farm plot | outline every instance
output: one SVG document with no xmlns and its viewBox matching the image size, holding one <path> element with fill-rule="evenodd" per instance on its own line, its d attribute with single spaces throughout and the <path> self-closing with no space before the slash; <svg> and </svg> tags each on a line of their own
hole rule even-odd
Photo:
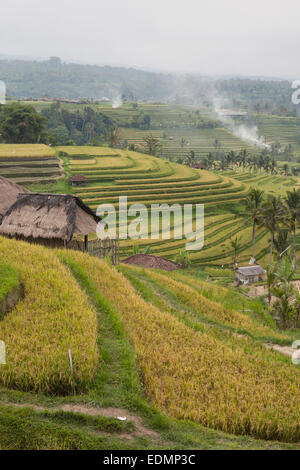
<svg viewBox="0 0 300 470">
<path fill-rule="evenodd" d="M 31 144 L 18 145 L 12 144 L 0 144 L 0 175 L 10 179 L 20 184 L 46 182 L 54 182 L 63 175 L 63 172 L 60 160 L 57 158 L 54 150 L 45 145 Z"/>
<path fill-rule="evenodd" d="M 124 138 L 129 144 L 133 144 L 142 149 L 144 144 L 144 138 L 150 133 L 160 140 L 162 147 L 161 152 L 161 156 L 170 159 L 178 160 L 180 158 L 186 158 L 192 149 L 197 158 L 202 158 L 207 157 L 208 153 L 217 150 L 214 146 L 216 139 L 224 152 L 233 150 L 238 152 L 242 149 L 254 150 L 253 148 L 235 136 L 228 130 L 223 128 L 207 129 L 174 129 L 168 129 L 164 131 L 142 131 L 134 129 L 123 129 L 122 132 Z"/>
<path fill-rule="evenodd" d="M 245 228 L 242 221 L 233 219 L 227 226 L 226 222 L 230 216 L 228 209 L 232 204 L 239 203 L 244 199 L 248 188 L 244 182 L 203 170 L 198 170 L 140 153 L 120 150 L 110 158 L 107 153 L 105 148 L 99 148 L 104 156 L 97 155 L 97 148 L 93 148 L 93 155 L 89 153 L 89 148 L 79 147 L 77 155 L 73 147 L 69 159 L 69 170 L 73 174 L 79 171 L 88 178 L 88 183 L 85 187 L 73 189 L 74 193 L 83 199 L 92 209 L 96 210 L 99 204 L 106 203 L 114 205 L 118 214 L 119 196 L 126 196 L 129 205 L 136 203 L 144 204 L 148 209 L 153 204 L 205 204 L 206 224 L 207 229 L 204 249 L 191 255 L 195 263 L 202 263 L 202 258 L 206 260 L 214 251 L 214 258 L 220 263 L 223 257 L 228 257 L 228 253 L 221 249 L 219 245 L 227 241 L 232 236 Z M 147 235 L 144 240 L 134 241 L 121 241 L 121 255 L 125 257 L 132 254 L 133 245 L 137 244 L 143 249 L 150 245 L 154 254 L 166 256 L 173 259 L 179 250 L 185 247 L 186 240 L 174 241 L 163 239 L 160 228 L 160 240 L 150 240 Z M 209 216 L 214 213 L 217 217 L 218 210 L 224 214 L 225 226 L 209 227 L 211 223 Z M 77 161 L 83 155 L 94 160 L 89 165 L 78 166 Z M 171 214 L 170 223 L 170 232 L 172 237 L 176 223 Z M 130 161 L 131 167 L 129 169 L 123 164 Z M 150 233 L 150 217 L 148 223 Z M 112 166 L 108 166 L 111 160 Z"/>
<path fill-rule="evenodd" d="M 185 285 L 176 280 L 174 304 L 168 306 L 168 300 L 160 299 L 147 288 L 147 284 L 141 289 L 142 295 L 132 286 L 142 285 L 132 280 L 133 284 L 113 268 L 108 268 L 105 262 L 86 257 L 80 253 L 68 254 L 94 282 L 100 294 L 105 297 L 107 303 L 120 317 L 125 325 L 127 333 L 134 347 L 147 393 L 153 402 L 163 411 L 173 417 L 191 420 L 206 426 L 237 434 L 244 434 L 266 439 L 275 439 L 287 441 L 298 441 L 300 436 L 299 417 L 299 401 L 300 379 L 299 370 L 288 360 L 269 350 L 246 334 L 239 338 L 236 334 L 238 324 L 232 326 L 233 330 L 219 329 L 204 323 L 194 311 L 200 308 L 201 314 L 211 318 L 230 323 L 230 318 L 222 306 L 209 300 L 192 289 L 196 304 L 191 306 L 186 303 L 190 296 L 185 297 L 186 289 Z M 276 331 L 246 317 L 242 318 L 234 314 L 231 318 L 246 323 L 247 327 L 258 336 L 265 333 L 273 333 L 276 337 Z M 155 301 L 166 306 L 165 310 L 154 305 Z"/>
<path fill-rule="evenodd" d="M 5 239 L 0 237 L 0 253 L 2 262 L 10 265 L 19 275 L 19 279 L 24 291 L 24 296 L 10 312 L 0 322 L 0 337 L 6 344 L 7 365 L 1 367 L 0 374 L 0 382 L 7 387 L 28 391 L 42 392 L 56 395 L 85 390 L 95 374 L 98 365 L 97 334 L 96 312 L 91 308 L 87 296 L 83 293 L 70 273 L 59 261 L 54 252 L 45 248 L 19 241 Z M 71 351 L 73 362 L 73 372 L 70 366 L 69 351 Z"/>
<path fill-rule="evenodd" d="M 291 144 L 296 154 L 296 156 L 300 156 L 300 151 L 299 130 L 300 122 L 299 118 L 289 117 L 282 117 L 271 115 L 257 115 L 258 126 L 260 134 L 264 135 L 268 144 L 280 141 L 282 151 L 285 146 Z"/>
<path fill-rule="evenodd" d="M 262 190 L 268 193 L 275 195 L 280 195 L 284 196 L 286 193 L 286 191 L 290 191 L 299 184 L 297 178 L 289 176 L 277 175 L 270 175 L 265 172 L 259 173 L 253 173 L 246 171 L 236 170 L 238 171 L 224 171 L 219 173 L 225 176 L 229 176 L 237 180 L 246 184 L 250 187 Z"/>
</svg>

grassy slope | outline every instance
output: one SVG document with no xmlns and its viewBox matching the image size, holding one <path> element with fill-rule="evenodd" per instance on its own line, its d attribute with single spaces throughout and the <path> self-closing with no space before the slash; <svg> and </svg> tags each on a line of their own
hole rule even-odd
<svg viewBox="0 0 300 470">
<path fill-rule="evenodd" d="M 88 276 L 84 266 L 71 255 L 66 252 L 60 252 L 59 257 L 71 270 L 82 289 L 87 293 L 92 307 L 97 310 L 99 328 L 98 345 L 102 359 L 95 379 L 85 394 L 60 397 L 53 397 L 0 387 L 0 444 L 2 449 L 30 449 L 34 448 L 59 449 L 181 449 L 269 449 L 298 448 L 297 444 L 289 444 L 261 441 L 245 436 L 236 437 L 219 431 L 214 431 L 197 424 L 186 421 L 172 419 L 156 409 L 147 399 L 144 387 L 140 380 L 140 372 L 136 359 L 119 314 L 103 295 L 93 279 Z M 122 407 L 141 417 L 146 427 L 155 433 L 142 435 L 136 433 L 135 425 L 130 421 L 124 424 L 112 419 L 59 410 L 66 402 L 75 405 L 81 403 L 96 407 Z M 27 408 L 16 406 L 17 404 L 27 405 Z"/>
</svg>

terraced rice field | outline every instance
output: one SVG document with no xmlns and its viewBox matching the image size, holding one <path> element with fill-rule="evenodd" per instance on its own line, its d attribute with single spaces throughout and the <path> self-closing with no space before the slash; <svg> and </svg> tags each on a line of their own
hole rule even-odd
<svg viewBox="0 0 300 470">
<path fill-rule="evenodd" d="M 181 276 L 131 267 L 120 267 L 121 273 L 114 269 L 108 269 L 103 261 L 87 258 L 84 254 L 63 252 L 64 260 L 78 270 L 82 269 L 106 301 L 121 318 L 136 355 L 147 394 L 160 410 L 175 418 L 191 420 L 213 428 L 236 434 L 246 434 L 261 438 L 298 441 L 300 436 L 299 419 L 299 372 L 291 362 L 267 350 L 261 343 L 267 336 L 275 341 L 291 341 L 272 326 L 252 312 L 248 314 L 229 309 L 208 297 L 216 290 L 216 297 L 226 298 L 226 290 L 211 286 L 209 292 L 207 284 Z"/>
<path fill-rule="evenodd" d="M 248 171 L 225 171 L 220 173 L 225 176 L 231 177 L 252 187 L 263 190 L 267 193 L 284 196 L 286 193 L 286 191 L 291 191 L 294 187 L 297 188 L 299 184 L 299 178 L 297 177 L 267 174 L 266 172 L 257 173 L 253 173 Z"/>
<path fill-rule="evenodd" d="M 230 177 L 202 170 L 197 170 L 184 166 L 140 153 L 96 147 L 76 147 L 66 148 L 59 148 L 69 153 L 69 169 L 72 174 L 80 173 L 86 176 L 90 182 L 84 187 L 74 188 L 75 194 L 81 197 L 92 209 L 96 210 L 99 204 L 106 203 L 113 204 L 118 212 L 118 196 L 127 196 L 129 206 L 134 203 L 144 204 L 148 208 L 155 203 L 159 204 L 166 203 L 170 205 L 177 203 L 205 203 L 205 241 L 203 249 L 196 251 L 191 251 L 190 256 L 194 264 L 227 265 L 232 264 L 232 251 L 229 247 L 229 239 L 237 235 L 242 239 L 242 247 L 239 254 L 239 262 L 247 262 L 251 256 L 251 229 L 248 223 L 241 217 L 236 217 L 231 210 L 235 204 L 240 204 L 245 197 L 249 185 Z M 170 228 L 171 237 L 179 222 L 171 215 L 169 228 L 160 231 L 160 239 L 147 239 L 147 233 L 142 236 L 146 239 L 121 241 L 121 259 L 132 254 L 134 245 L 139 245 L 141 250 L 150 245 L 152 254 L 163 256 L 173 260 L 181 249 L 185 248 L 186 239 L 179 240 L 165 239 L 166 233 Z M 257 236 L 257 257 L 261 260 L 267 259 L 268 237 L 266 231 L 259 229 Z M 86 158 L 82 157 L 84 150 Z"/>
<path fill-rule="evenodd" d="M 299 137 L 300 129 L 300 119 L 291 117 L 283 117 L 267 115 L 257 115 L 258 124 L 260 134 L 264 135 L 268 144 L 280 141 L 282 149 L 288 144 L 292 144 L 296 156 L 300 156 L 300 141 Z"/>
<path fill-rule="evenodd" d="M 170 273 L 124 265 L 114 267 L 105 261 L 78 251 L 66 250 L 53 250 L 24 242 L 0 238 L 0 252 L 6 266 L 11 268 L 24 289 L 24 295 L 0 323 L 0 334 L 6 344 L 7 364 L 0 371 L 0 444 L 2 449 L 101 449 L 163 449 L 196 448 L 299 448 L 300 429 L 299 422 L 299 369 L 288 357 L 265 347 L 265 343 L 288 345 L 298 336 L 298 331 L 280 331 L 269 312 L 259 300 L 246 297 L 234 288 L 227 288 L 199 279 L 205 273 L 180 270 Z M 118 422 L 117 416 L 126 416 L 126 422 Z"/>
<path fill-rule="evenodd" d="M 62 166 L 60 161 L 56 156 L 55 150 L 45 145 L 27 144 L 21 144 L 17 145 L 13 144 L 0 144 L 0 175 L 10 179 L 20 184 L 46 182 L 53 182 L 63 174 Z"/>
<path fill-rule="evenodd" d="M 163 130 L 154 130 L 144 131 L 133 129 L 122 129 L 122 134 L 123 140 L 142 148 L 143 146 L 143 139 L 150 133 L 160 140 L 162 145 L 161 156 L 165 158 L 172 158 L 176 160 L 179 158 L 185 158 L 192 149 L 195 153 L 195 156 L 199 158 L 207 157 L 208 154 L 215 151 L 214 143 L 217 138 L 222 149 L 226 152 L 233 150 L 237 152 L 243 149 L 253 150 L 253 148 L 235 136 L 228 130 L 223 128 L 205 129 L 172 129 Z M 181 146 L 181 139 L 185 140 L 184 146 Z"/>
</svg>

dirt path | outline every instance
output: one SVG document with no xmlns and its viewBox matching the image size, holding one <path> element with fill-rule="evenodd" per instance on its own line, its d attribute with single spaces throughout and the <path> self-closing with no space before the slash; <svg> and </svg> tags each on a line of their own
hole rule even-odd
<svg viewBox="0 0 300 470">
<path fill-rule="evenodd" d="M 48 408 L 36 405 L 28 404 L 18 404 L 4 403 L 10 406 L 19 407 L 28 407 L 32 408 L 36 411 L 47 411 L 52 412 L 60 411 L 78 413 L 90 416 L 101 416 L 109 418 L 126 418 L 126 420 L 132 422 L 135 428 L 132 434 L 123 433 L 118 435 L 118 437 L 126 439 L 133 439 L 133 437 L 146 437 L 154 439 L 159 439 L 160 437 L 157 432 L 146 427 L 142 422 L 142 418 L 129 412 L 125 409 L 112 407 L 102 408 L 90 407 L 84 404 L 66 404 L 59 407 L 52 408 Z"/>
<path fill-rule="evenodd" d="M 265 343 L 265 347 L 270 350 L 271 349 L 272 349 L 285 355 L 288 356 L 292 357 L 295 352 L 298 350 L 289 346 L 282 346 L 277 344 Z"/>
</svg>

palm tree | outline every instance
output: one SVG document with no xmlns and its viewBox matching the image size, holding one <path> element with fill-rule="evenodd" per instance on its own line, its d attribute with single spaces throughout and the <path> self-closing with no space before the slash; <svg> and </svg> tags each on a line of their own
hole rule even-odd
<svg viewBox="0 0 300 470">
<path fill-rule="evenodd" d="M 299 224 L 300 218 L 300 192 L 299 188 L 296 192 L 295 188 L 293 191 L 287 191 L 285 202 L 285 206 L 287 211 L 286 223 L 289 228 L 293 234 L 293 242 L 294 256 L 293 267 L 295 267 L 297 259 L 296 256 L 296 226 L 298 222 Z"/>
<path fill-rule="evenodd" d="M 278 256 L 284 252 L 285 250 L 286 251 L 289 246 L 289 230 L 286 228 L 280 228 L 278 231 L 277 237 L 274 238 L 274 246 Z M 280 262 L 282 262 L 282 257 L 280 257 Z"/>
<path fill-rule="evenodd" d="M 111 126 L 108 131 L 106 138 L 108 142 L 110 147 L 115 148 L 119 146 L 121 141 L 120 130 L 119 128 L 115 126 Z"/>
<path fill-rule="evenodd" d="M 279 224 L 283 221 L 283 215 L 284 211 L 282 202 L 280 196 L 276 197 L 272 195 L 269 195 L 266 202 L 262 205 L 260 219 L 260 224 L 269 230 L 271 234 L 270 249 L 270 253 L 269 264 L 273 263 L 272 262 L 272 257 L 275 233 L 278 228 Z"/>
<path fill-rule="evenodd" d="M 291 262 L 286 258 L 283 264 L 279 266 L 275 270 L 275 279 L 274 284 L 271 291 L 277 300 L 274 304 L 274 308 L 276 313 L 280 320 L 281 325 L 284 329 L 288 328 L 291 321 L 295 313 L 297 306 L 299 303 L 299 297 L 293 285 L 293 281 L 295 278 L 296 273 L 294 268 Z"/>
<path fill-rule="evenodd" d="M 259 221 L 260 212 L 263 200 L 264 192 L 255 188 L 251 188 L 246 199 L 246 210 L 247 214 L 252 220 L 252 257 L 255 258 L 255 244 L 256 230 L 256 226 Z"/>
<path fill-rule="evenodd" d="M 186 165 L 190 166 L 195 164 L 196 163 L 195 152 L 192 150 L 191 150 L 188 155 L 185 162 L 186 164 Z"/>
<path fill-rule="evenodd" d="M 268 264 L 266 271 L 266 281 L 268 292 L 268 304 L 270 307 L 271 303 L 271 293 L 273 288 L 275 284 L 276 278 L 276 266 Z"/>
<path fill-rule="evenodd" d="M 238 253 L 242 246 L 241 243 L 240 238 L 237 237 L 233 239 L 230 239 L 230 247 L 232 248 L 233 252 L 233 261 L 234 267 L 237 263 L 238 259 Z"/>
<path fill-rule="evenodd" d="M 158 139 L 151 134 L 148 134 L 143 140 L 143 145 L 145 149 L 146 153 L 147 153 L 151 155 L 156 155 L 159 150 L 160 150 L 161 146 L 159 139 Z"/>
<path fill-rule="evenodd" d="M 287 176 L 288 176 L 289 171 L 289 167 L 288 164 L 284 164 L 282 168 L 284 172 L 284 175 Z"/>
</svg>

